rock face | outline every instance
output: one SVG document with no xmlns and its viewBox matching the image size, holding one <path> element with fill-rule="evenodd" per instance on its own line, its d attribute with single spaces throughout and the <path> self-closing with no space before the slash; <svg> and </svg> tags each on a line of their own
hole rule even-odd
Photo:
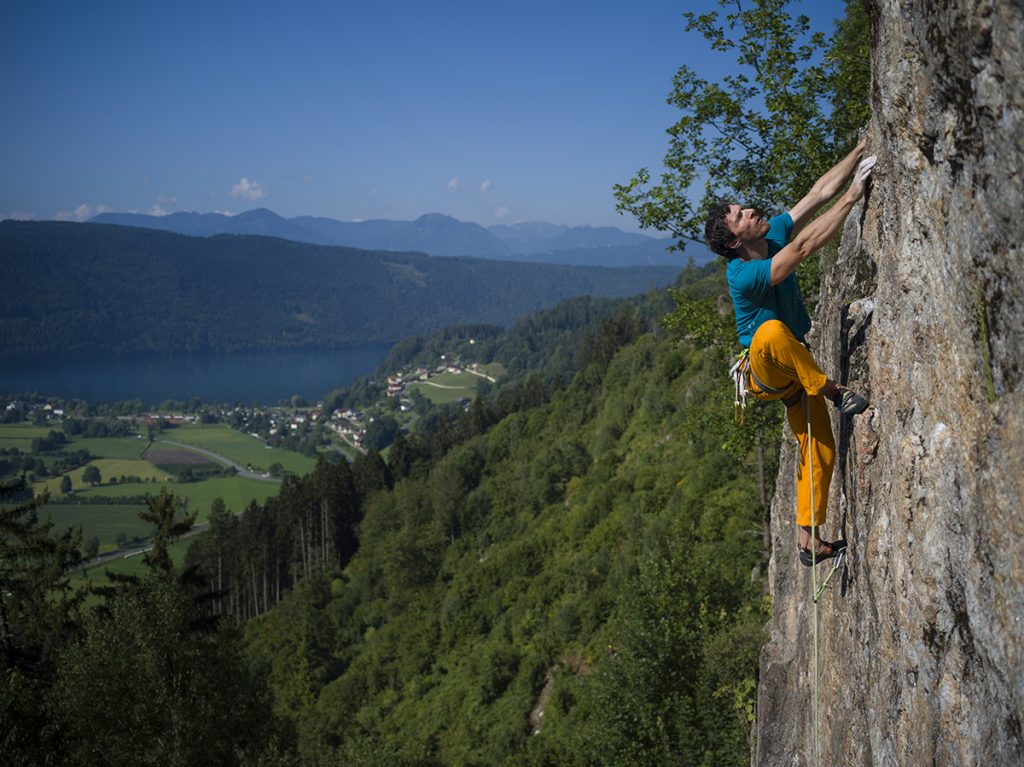
<svg viewBox="0 0 1024 767">
<path fill-rule="evenodd" d="M 824 537 L 845 537 L 851 553 L 818 604 L 820 661 L 818 738 L 821 765 L 1024 765 L 1024 252 L 1024 8 L 1020 0 L 946 0 L 873 0 L 872 5 L 873 112 L 868 151 L 880 157 L 866 202 L 847 221 L 838 262 L 825 272 L 812 345 L 826 373 L 869 396 L 873 406 L 864 415 L 834 423 L 838 455 Z M 775 605 L 769 641 L 762 652 L 754 763 L 763 767 L 814 764 L 813 665 L 811 574 L 797 560 L 793 493 L 794 449 L 786 445 L 773 506 L 773 553 L 769 578 Z"/>
</svg>

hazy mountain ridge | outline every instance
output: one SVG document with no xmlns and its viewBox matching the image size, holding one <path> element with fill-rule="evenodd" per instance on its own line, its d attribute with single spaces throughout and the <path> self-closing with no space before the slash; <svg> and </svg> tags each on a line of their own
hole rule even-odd
<svg viewBox="0 0 1024 767">
<path fill-rule="evenodd" d="M 302 216 L 286 219 L 264 207 L 233 216 L 216 213 L 194 213 L 182 212 L 159 216 L 131 213 L 102 213 L 88 222 L 138 227 L 206 237 L 222 234 L 255 234 L 308 243 L 391 251 L 417 251 L 436 256 L 465 256 L 555 264 L 595 266 L 682 265 L 691 254 L 698 263 L 705 263 L 713 258 L 708 251 L 693 249 L 686 255 L 667 251 L 668 241 L 623 231 L 613 227 L 571 227 L 543 222 L 533 222 L 485 227 L 438 213 L 425 214 L 413 221 L 380 219 L 349 222 L 324 217 Z"/>
</svg>

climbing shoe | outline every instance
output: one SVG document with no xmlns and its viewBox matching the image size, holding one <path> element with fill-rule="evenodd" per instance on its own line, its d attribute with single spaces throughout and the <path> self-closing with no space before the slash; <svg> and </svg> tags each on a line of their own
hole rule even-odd
<svg viewBox="0 0 1024 767">
<path fill-rule="evenodd" d="M 841 415 L 856 415 L 863 412 L 867 408 L 869 403 L 866 398 L 846 388 L 840 388 L 839 392 L 831 399 Z"/>
<path fill-rule="evenodd" d="M 799 555 L 801 563 L 806 566 L 810 567 L 837 556 L 848 548 L 845 540 L 838 540 L 831 543 L 822 541 L 818 550 L 812 558 L 812 552 L 808 549 L 799 547 Z"/>
</svg>

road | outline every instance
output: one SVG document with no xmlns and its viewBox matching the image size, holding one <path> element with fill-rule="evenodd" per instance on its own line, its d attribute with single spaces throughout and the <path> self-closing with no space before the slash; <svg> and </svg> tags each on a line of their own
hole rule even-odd
<svg viewBox="0 0 1024 767">
<path fill-rule="evenodd" d="M 143 544 L 120 549 L 100 555 L 92 559 L 84 560 L 77 565 L 72 567 L 70 571 L 92 568 L 117 559 L 125 559 L 142 554 L 153 547 L 150 543 Z M 193 525 L 188 532 L 181 536 L 178 540 L 190 537 L 202 532 L 209 527 L 209 522 Z"/>
</svg>

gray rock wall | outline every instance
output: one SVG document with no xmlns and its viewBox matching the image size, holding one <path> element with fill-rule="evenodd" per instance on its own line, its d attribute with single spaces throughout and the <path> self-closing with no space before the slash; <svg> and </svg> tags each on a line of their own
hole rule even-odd
<svg viewBox="0 0 1024 767">
<path fill-rule="evenodd" d="M 839 450 L 825 537 L 846 537 L 851 554 L 819 604 L 821 765 L 1024 765 L 1024 261 L 1024 5 L 1018 0 L 929 2 L 925 0 L 873 0 L 872 5 L 873 112 L 868 151 L 880 156 L 870 193 L 847 221 L 838 262 L 825 275 L 811 345 L 827 373 L 870 397 L 873 407 L 863 415 L 833 424 Z M 811 575 L 796 559 L 793 486 L 794 450 L 786 445 L 772 513 L 773 554 L 769 574 L 774 603 L 769 642 L 762 651 L 754 763 L 766 767 L 813 764 Z"/>
</svg>

